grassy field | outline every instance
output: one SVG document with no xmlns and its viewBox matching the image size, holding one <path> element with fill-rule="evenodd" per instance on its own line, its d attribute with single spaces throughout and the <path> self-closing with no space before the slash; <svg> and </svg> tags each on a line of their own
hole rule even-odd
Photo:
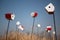
<svg viewBox="0 0 60 40">
<path fill-rule="evenodd" d="M 20 33 L 16 32 L 9 32 L 7 38 L 9 40 L 54 40 L 54 38 L 52 36 L 51 39 L 48 37 L 41 35 L 43 36 L 41 36 L 37 34 L 32 34 L 32 39 L 31 37 L 31 33 L 27 34 L 27 33 L 18 32 Z M 6 40 L 6 35 L 2 35 L 1 37 L 0 35 L 0 40 Z"/>
</svg>

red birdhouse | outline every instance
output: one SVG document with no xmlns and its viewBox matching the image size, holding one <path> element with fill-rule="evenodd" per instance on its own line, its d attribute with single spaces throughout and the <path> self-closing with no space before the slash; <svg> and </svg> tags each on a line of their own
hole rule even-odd
<svg viewBox="0 0 60 40">
<path fill-rule="evenodd" d="M 14 14 L 10 13 L 6 13 L 5 16 L 6 19 L 10 20 L 14 20 L 15 16 Z"/>
<path fill-rule="evenodd" d="M 37 12 L 33 12 L 32 11 L 31 16 L 35 18 L 36 16 L 37 18 L 38 13 Z"/>
<path fill-rule="evenodd" d="M 46 32 L 50 32 L 52 30 L 51 26 L 47 26 L 46 31 Z"/>
<path fill-rule="evenodd" d="M 47 26 L 47 30 L 51 30 L 52 29 L 51 26 Z"/>
</svg>

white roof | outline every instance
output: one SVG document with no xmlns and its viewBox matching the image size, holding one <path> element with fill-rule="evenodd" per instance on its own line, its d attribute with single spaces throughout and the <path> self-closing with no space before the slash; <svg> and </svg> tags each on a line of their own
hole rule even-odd
<svg viewBox="0 0 60 40">
<path fill-rule="evenodd" d="M 51 28 L 51 26 L 47 26 L 47 28 Z"/>
</svg>

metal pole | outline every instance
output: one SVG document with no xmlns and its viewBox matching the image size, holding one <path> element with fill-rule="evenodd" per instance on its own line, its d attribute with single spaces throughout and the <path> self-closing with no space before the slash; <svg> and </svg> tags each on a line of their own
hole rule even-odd
<svg viewBox="0 0 60 40">
<path fill-rule="evenodd" d="M 6 34 L 6 40 L 8 40 L 8 34 L 9 28 L 10 20 L 8 20 L 8 24 Z"/>
<path fill-rule="evenodd" d="M 32 36 L 34 28 L 35 17 L 34 19 L 33 17 L 33 22 L 32 29 L 31 36 L 31 40 L 32 40 Z"/>
<path fill-rule="evenodd" d="M 55 36 L 55 40 L 57 40 L 57 36 L 56 31 L 57 33 L 56 28 L 55 17 L 54 12 L 53 14 L 53 18 L 54 24 Z"/>
</svg>

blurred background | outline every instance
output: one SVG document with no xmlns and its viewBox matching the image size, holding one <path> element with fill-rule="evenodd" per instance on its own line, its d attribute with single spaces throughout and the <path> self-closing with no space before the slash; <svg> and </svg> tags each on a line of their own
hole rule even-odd
<svg viewBox="0 0 60 40">
<path fill-rule="evenodd" d="M 55 6 L 55 10 L 54 14 L 55 12 L 55 17 L 56 27 L 58 39 L 59 40 L 60 34 L 60 30 L 59 32 L 60 28 L 60 0 L 0 0 L 0 35 L 1 37 L 5 35 L 6 33 L 8 22 L 9 21 L 5 18 L 5 14 L 10 12 L 11 13 L 15 14 L 15 19 L 12 21 L 11 19 L 9 26 L 9 33 L 12 32 L 13 32 L 13 35 L 15 33 L 16 29 L 17 25 L 16 27 L 16 22 L 19 21 L 20 21 L 21 25 L 25 26 L 24 27 L 24 31 L 19 30 L 19 31 L 21 34 L 21 36 L 24 32 L 24 36 L 26 32 L 27 34 L 31 33 L 31 29 L 32 31 L 31 27 L 32 29 L 33 19 L 31 15 L 31 12 L 35 12 L 35 10 L 38 14 L 38 15 L 35 19 L 34 28 L 34 32 L 33 36 L 34 35 L 35 37 L 36 35 L 35 36 L 34 34 L 36 34 L 37 34 L 37 24 L 40 24 L 41 26 L 42 27 L 38 28 L 38 33 L 42 38 L 43 36 L 44 38 L 43 34 L 44 36 L 44 33 L 46 34 L 47 37 L 48 33 L 46 33 L 45 32 L 45 30 L 47 26 L 52 26 L 51 36 L 54 29 L 53 18 L 53 16 L 48 14 L 45 9 L 45 5 L 46 6 L 50 3 L 51 3 Z M 23 32 L 23 33 L 22 34 L 22 32 Z M 20 34 L 19 33 L 19 35 L 20 35 Z M 27 40 L 27 39 L 26 38 L 26 40 Z"/>
</svg>

